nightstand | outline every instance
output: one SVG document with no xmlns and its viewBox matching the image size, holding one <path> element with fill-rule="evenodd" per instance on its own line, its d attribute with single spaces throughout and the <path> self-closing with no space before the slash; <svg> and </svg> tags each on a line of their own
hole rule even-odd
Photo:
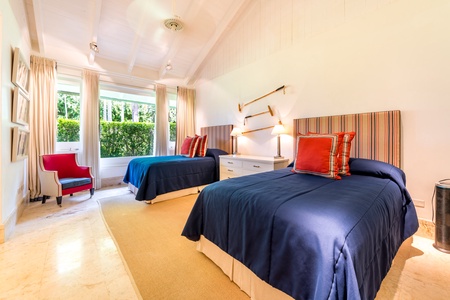
<svg viewBox="0 0 450 300">
<path fill-rule="evenodd" d="M 288 158 L 279 158 L 259 156 L 243 155 L 220 155 L 220 180 L 247 175 L 249 175 L 263 172 L 275 170 L 287 167 L 288 163 Z"/>
</svg>

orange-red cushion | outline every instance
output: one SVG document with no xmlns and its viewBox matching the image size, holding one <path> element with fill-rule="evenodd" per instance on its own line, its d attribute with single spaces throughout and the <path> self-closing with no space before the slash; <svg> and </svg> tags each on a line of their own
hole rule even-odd
<svg viewBox="0 0 450 300">
<path fill-rule="evenodd" d="M 355 132 L 339 132 L 335 133 L 332 133 L 339 135 L 340 141 L 340 143 L 338 151 L 338 162 L 339 174 L 342 175 L 350 175 L 350 170 L 348 162 L 349 162 L 349 159 L 351 147 L 351 143 L 355 135 Z M 318 133 L 308 132 L 308 135 L 322 135 Z"/>
<path fill-rule="evenodd" d="M 198 143 L 195 156 L 203 157 L 206 155 L 207 145 L 207 135 L 201 136 L 196 135 L 198 138 Z"/>
<path fill-rule="evenodd" d="M 338 179 L 342 179 L 338 174 L 338 163 L 337 158 L 339 143 L 339 135 L 335 134 L 324 134 L 322 135 L 310 135 L 306 136 L 300 135 L 297 138 L 297 153 L 292 171 L 298 173 L 317 175 L 329 178 Z"/>
<path fill-rule="evenodd" d="M 343 149 L 343 142 L 344 132 L 339 132 L 335 133 L 331 133 L 338 135 L 338 145 L 337 158 L 338 168 L 339 170 L 342 164 L 342 154 L 341 156 Z M 307 136 L 308 135 L 326 135 L 329 133 L 320 133 L 308 132 Z"/>
<path fill-rule="evenodd" d="M 184 141 L 181 148 L 181 152 L 180 154 L 191 158 L 195 156 L 196 150 L 198 143 L 198 136 L 194 136 L 194 137 L 187 136 Z"/>
</svg>

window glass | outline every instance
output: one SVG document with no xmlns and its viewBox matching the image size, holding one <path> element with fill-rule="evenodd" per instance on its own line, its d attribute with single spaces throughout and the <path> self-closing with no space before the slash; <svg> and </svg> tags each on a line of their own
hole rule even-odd
<svg viewBox="0 0 450 300">
<path fill-rule="evenodd" d="M 80 148 L 80 119 L 81 105 L 80 88 L 81 84 L 79 80 L 68 78 L 58 78 L 57 89 L 57 125 L 56 152 L 77 152 Z"/>
<path fill-rule="evenodd" d="M 176 107 L 177 103 L 177 95 L 174 93 L 168 93 L 169 111 L 169 128 L 170 132 L 169 137 L 169 146 L 172 151 L 174 148 L 175 143 L 176 139 L 176 120 L 177 114 L 176 116 L 177 111 Z"/>
</svg>

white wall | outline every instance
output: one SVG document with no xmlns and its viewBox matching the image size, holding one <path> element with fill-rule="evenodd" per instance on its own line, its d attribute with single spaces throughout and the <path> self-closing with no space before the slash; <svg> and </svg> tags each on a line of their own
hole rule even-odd
<svg viewBox="0 0 450 300">
<path fill-rule="evenodd" d="M 15 47 L 19 47 L 25 57 L 29 58 L 29 44 L 25 38 L 28 34 L 25 19 L 23 1 L 0 1 L 0 11 L 2 23 L 0 27 L 1 29 L 1 92 L 0 96 L 1 104 L 1 150 L 0 157 L 1 161 L 0 194 L 0 207 L 1 211 L 0 228 L 0 243 L 12 232 L 21 207 L 23 208 L 23 201 L 26 196 L 26 161 L 11 162 L 11 128 L 18 125 L 11 122 L 11 110 L 13 84 L 11 82 L 11 75 L 13 51 Z M 13 8 L 16 13 L 21 18 L 17 19 L 13 13 Z M 14 7 L 9 6 L 11 2 Z"/>
<path fill-rule="evenodd" d="M 402 113 L 403 169 L 407 176 L 407 186 L 413 198 L 425 202 L 425 208 L 417 207 L 419 217 L 431 221 L 432 211 L 431 199 L 436 181 L 450 177 L 450 117 L 450 33 L 450 0 L 407 0 L 327 1 L 297 0 L 283 1 L 283 6 L 274 0 L 252 1 L 247 11 L 223 39 L 205 66 L 196 86 L 197 94 L 197 128 L 207 125 L 233 124 L 241 127 L 245 116 L 267 110 L 267 105 L 273 106 L 278 116 L 271 118 L 268 114 L 250 119 L 246 130 L 275 125 L 278 117 L 291 128 L 293 118 L 400 109 Z M 244 154 L 276 155 L 276 138 L 270 135 L 270 129 L 245 135 L 239 139 L 239 151 Z M 238 110 L 238 103 L 244 103 L 283 85 L 287 86 L 285 95 L 279 92 L 246 107 L 241 114 Z M 282 155 L 292 159 L 292 138 L 285 135 L 282 139 Z"/>
</svg>

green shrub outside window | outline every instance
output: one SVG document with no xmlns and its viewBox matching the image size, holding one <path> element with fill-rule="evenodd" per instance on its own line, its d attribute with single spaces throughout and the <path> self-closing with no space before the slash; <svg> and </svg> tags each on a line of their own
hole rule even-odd
<svg viewBox="0 0 450 300">
<path fill-rule="evenodd" d="M 153 155 L 153 149 L 154 123 L 140 122 L 114 122 L 100 121 L 100 149 L 102 158 L 117 157 Z M 58 121 L 58 129 L 57 138 L 58 142 L 73 142 L 79 141 L 79 121 L 75 120 L 69 120 L 60 118 Z M 176 136 L 176 122 L 170 122 L 170 140 L 175 142 Z"/>
</svg>

